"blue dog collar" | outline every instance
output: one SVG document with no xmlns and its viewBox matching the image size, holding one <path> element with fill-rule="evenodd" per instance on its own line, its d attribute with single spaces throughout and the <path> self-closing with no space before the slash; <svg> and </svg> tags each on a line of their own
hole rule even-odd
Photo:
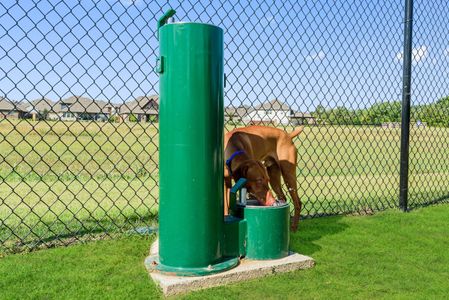
<svg viewBox="0 0 449 300">
<path fill-rule="evenodd" d="M 229 171 L 232 177 L 232 173 L 231 164 L 233 159 L 238 155 L 245 153 L 243 150 L 239 150 L 235 152 L 230 156 L 230 158 L 226 160 L 226 166 L 227 166 Z"/>
</svg>

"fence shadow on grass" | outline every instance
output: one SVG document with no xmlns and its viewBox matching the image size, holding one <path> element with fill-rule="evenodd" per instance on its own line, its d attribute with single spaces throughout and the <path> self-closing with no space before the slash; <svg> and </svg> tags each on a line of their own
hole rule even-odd
<svg viewBox="0 0 449 300">
<path fill-rule="evenodd" d="M 431 200 L 425 200 L 429 198 L 427 194 L 428 193 L 419 193 L 421 194 L 416 194 L 408 198 L 412 198 L 410 202 L 409 207 L 408 206 L 409 211 L 420 208 L 432 205 L 448 203 L 449 201 L 449 194 L 445 194 L 435 199 Z M 424 200 L 419 201 L 412 199 L 415 198 L 422 199 Z"/>
<path fill-rule="evenodd" d="M 10 238 L 4 247 L 0 247 L 0 258 L 2 253 L 16 253 L 26 251 L 30 251 L 61 246 L 66 246 L 85 241 L 109 238 L 124 233 L 139 233 L 138 229 L 142 227 L 151 226 L 157 224 L 158 216 L 154 211 L 149 210 L 145 214 L 134 212 L 128 215 L 120 215 L 113 219 L 109 216 L 102 218 L 87 217 L 69 221 L 66 220 L 58 222 L 52 221 L 45 222 L 41 221 L 39 229 L 46 234 L 41 233 L 42 237 L 38 238 L 35 233 L 26 238 L 22 237 L 25 233 L 13 239 Z"/>
<path fill-rule="evenodd" d="M 345 230 L 349 227 L 347 224 L 341 222 L 343 216 L 340 215 L 336 216 L 331 216 L 323 218 L 317 218 L 300 221 L 298 232 L 290 234 L 290 250 L 306 255 L 311 255 L 320 250 L 321 250 L 321 246 L 315 242 L 319 241 L 324 236 L 337 234 Z"/>
</svg>

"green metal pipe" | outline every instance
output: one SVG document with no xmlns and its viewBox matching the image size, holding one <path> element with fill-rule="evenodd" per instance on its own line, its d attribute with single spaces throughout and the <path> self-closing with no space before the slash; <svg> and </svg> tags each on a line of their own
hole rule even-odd
<svg viewBox="0 0 449 300">
<path fill-rule="evenodd" d="M 163 268 L 184 275 L 204 269 L 211 265 L 222 263 L 223 241 L 223 66 L 223 32 L 221 28 L 211 25 L 195 23 L 167 23 L 163 20 L 159 23 L 160 53 L 157 69 L 160 74 L 160 160 L 159 261 Z"/>
</svg>

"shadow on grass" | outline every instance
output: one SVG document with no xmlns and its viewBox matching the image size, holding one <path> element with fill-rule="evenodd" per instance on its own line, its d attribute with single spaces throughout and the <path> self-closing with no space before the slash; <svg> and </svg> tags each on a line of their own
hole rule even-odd
<svg viewBox="0 0 449 300">
<path fill-rule="evenodd" d="M 341 222 L 344 216 L 329 216 L 331 217 L 326 217 L 304 220 L 300 221 L 298 231 L 295 233 L 291 233 L 290 238 L 290 250 L 306 255 L 311 255 L 321 250 L 321 246 L 316 242 L 325 236 L 341 233 L 349 227 L 347 224 Z"/>
<path fill-rule="evenodd" d="M 102 239 L 120 234 L 137 234 L 136 227 L 149 226 L 157 224 L 158 214 L 149 211 L 143 214 L 134 213 L 126 215 L 119 215 L 100 218 L 91 217 L 77 218 L 76 220 L 40 221 L 37 226 L 32 227 L 34 234 L 30 235 L 29 227 L 23 228 L 12 237 L 6 240 L 0 249 L 0 254 L 15 253 L 26 251 L 30 251 L 61 246 L 65 246 L 85 241 Z M 4 232 L 5 236 L 8 233 Z"/>
<path fill-rule="evenodd" d="M 413 195 L 409 196 L 410 200 L 409 209 L 410 211 L 415 209 L 432 205 L 447 203 L 448 203 L 449 199 L 449 194 L 446 194 L 434 199 L 430 200 L 425 200 L 428 199 L 428 193 L 416 193 Z M 413 200 L 415 199 L 419 198 L 417 199 L 424 199 L 422 200 Z"/>
</svg>

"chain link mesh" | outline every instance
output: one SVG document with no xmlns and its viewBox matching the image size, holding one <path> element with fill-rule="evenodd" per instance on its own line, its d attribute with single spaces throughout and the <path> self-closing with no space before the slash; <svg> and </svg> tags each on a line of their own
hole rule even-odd
<svg viewBox="0 0 449 300">
<path fill-rule="evenodd" d="M 175 20 L 212 23 L 225 29 L 225 70 L 227 81 L 225 92 L 225 130 L 255 124 L 275 126 L 291 132 L 296 126 L 305 125 L 305 131 L 294 141 L 298 149 L 297 181 L 303 205 L 303 217 L 350 213 L 366 214 L 397 206 L 399 186 L 400 123 L 402 76 L 403 21 L 404 7 L 402 1 L 387 1 L 377 4 L 371 1 L 222 1 L 173 1 L 163 4 L 152 1 L 7 1 L 0 2 L 0 242 L 3 252 L 15 252 L 106 237 L 120 233 L 137 231 L 157 225 L 158 177 L 158 76 L 153 70 L 158 49 L 155 20 L 171 7 L 176 10 Z M 429 53 L 448 55 L 444 17 L 448 10 L 433 3 L 431 11 L 424 2 L 417 4 L 413 74 L 414 78 L 412 113 L 410 194 L 412 206 L 438 201 L 447 195 L 448 170 L 446 121 L 434 124 L 434 116 L 446 120 L 447 106 L 428 108 L 446 96 L 447 60 L 433 60 Z"/>
<path fill-rule="evenodd" d="M 419 1 L 414 4 L 413 58 L 412 65 L 412 94 L 410 144 L 409 204 L 411 208 L 423 205 L 438 203 L 447 203 L 449 198 L 448 188 L 449 176 L 449 141 L 448 137 L 449 117 L 449 100 L 447 90 L 449 82 L 449 38 L 447 34 L 448 26 L 443 20 L 447 19 L 449 12 L 449 7 L 437 1 L 429 1 L 423 2 Z"/>
</svg>

